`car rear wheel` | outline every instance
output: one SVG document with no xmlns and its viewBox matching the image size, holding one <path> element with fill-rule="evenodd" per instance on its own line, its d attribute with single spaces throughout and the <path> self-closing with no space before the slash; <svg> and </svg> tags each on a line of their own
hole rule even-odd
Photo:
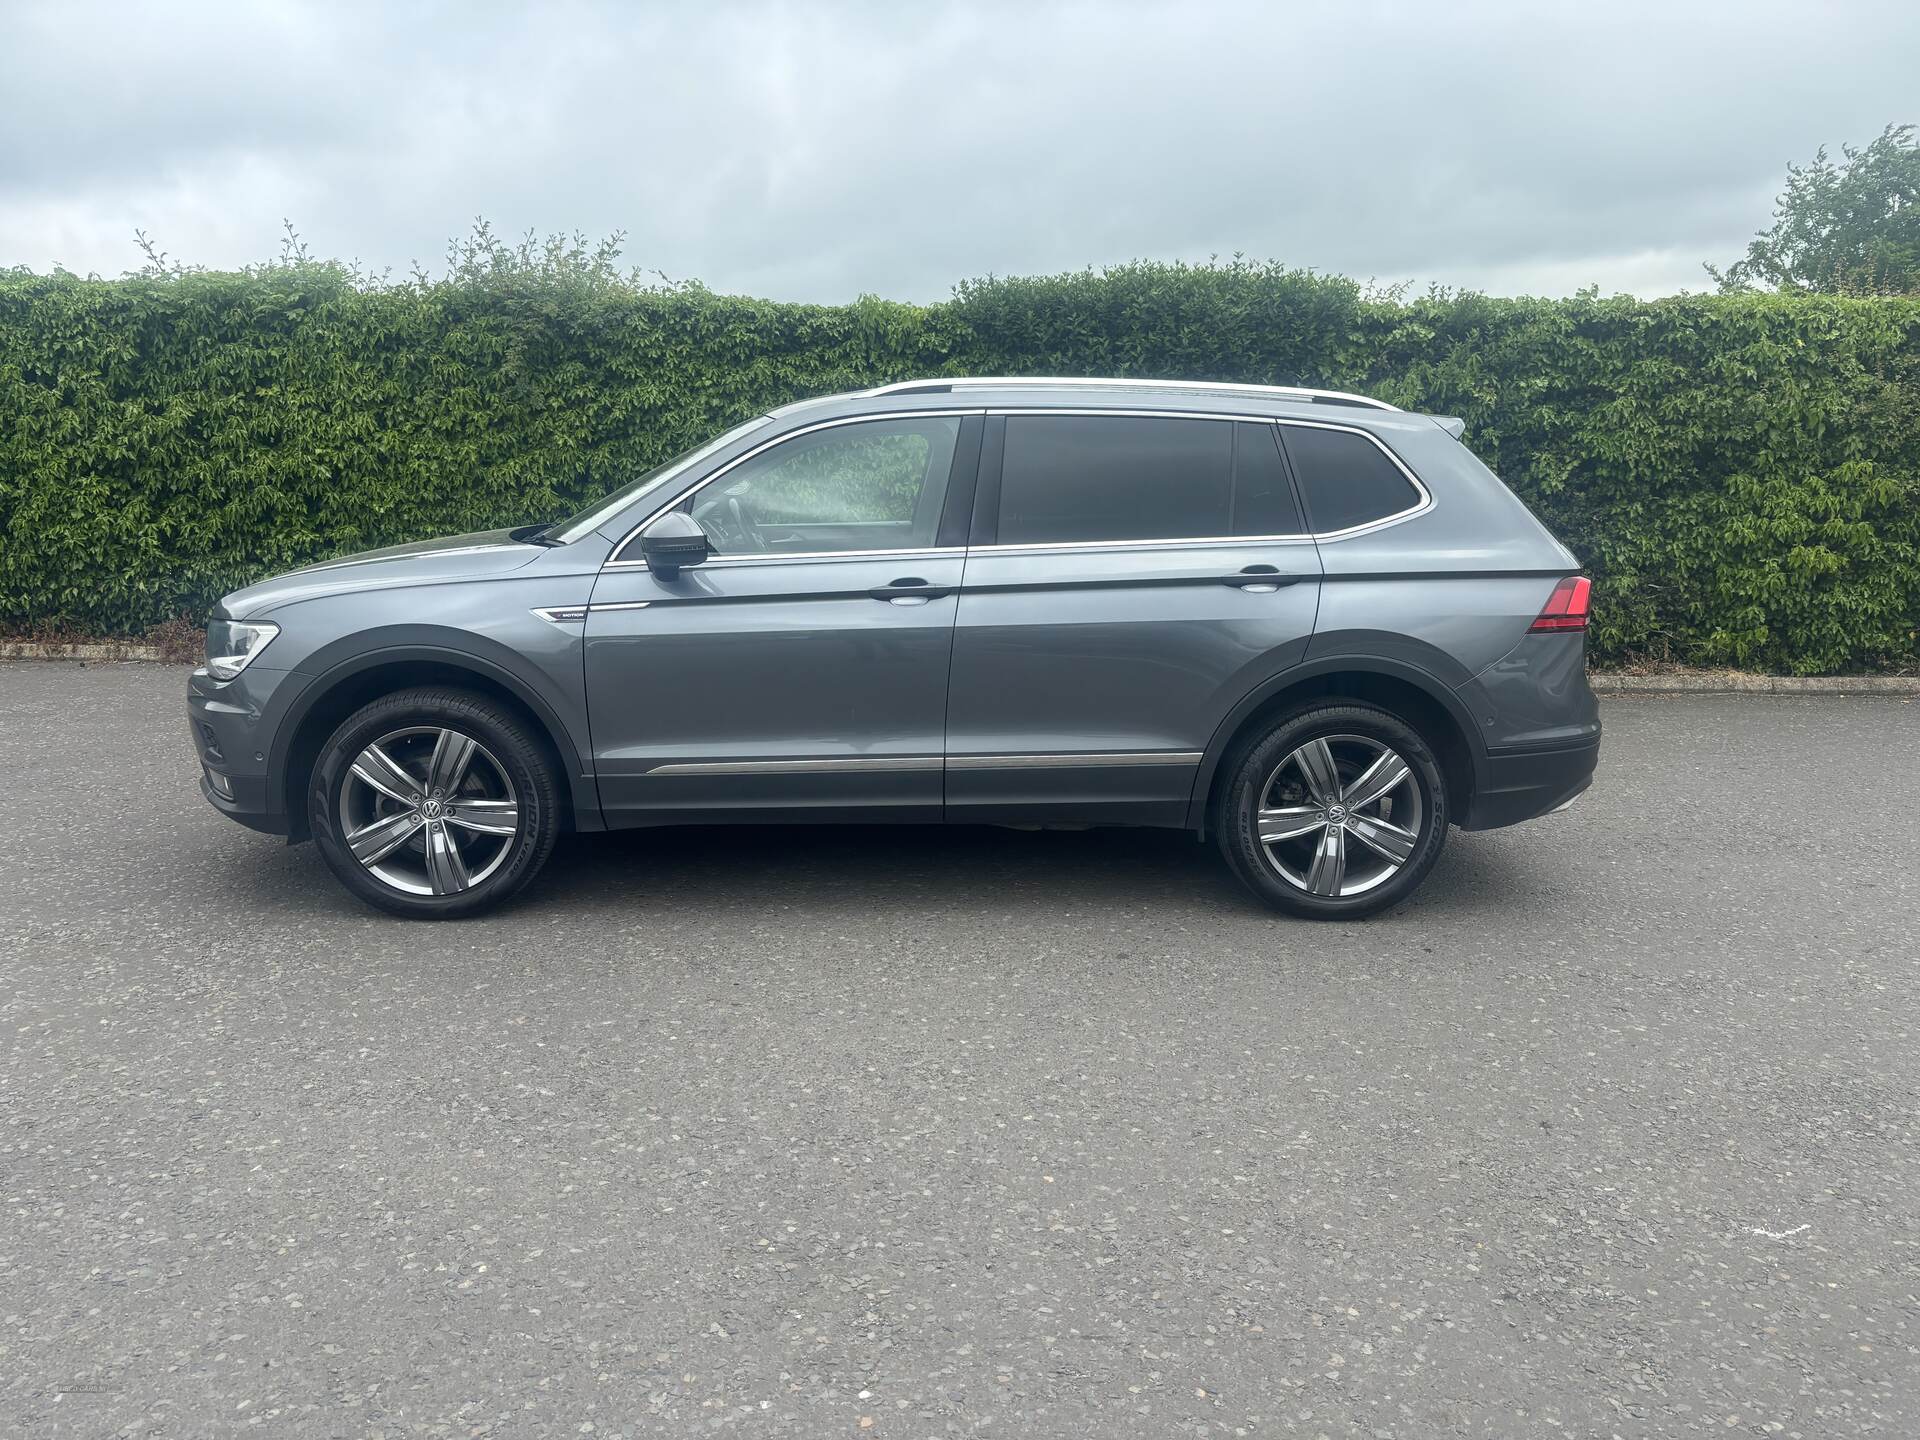
<svg viewBox="0 0 1920 1440">
<path fill-rule="evenodd" d="M 483 696 L 457 690 L 414 689 L 383 697 L 360 709 L 337 729 L 318 758 L 308 796 L 310 826 L 328 866 L 350 891 L 379 908 L 411 918 L 438 919 L 470 915 L 498 904 L 523 887 L 544 864 L 558 831 L 556 782 L 546 755 L 516 715 Z"/>
<path fill-rule="evenodd" d="M 1413 727 L 1387 709 L 1364 703 L 1319 701 L 1284 716 L 1240 757 L 1224 795 L 1218 829 L 1221 847 L 1236 875 L 1259 897 L 1279 910 L 1312 919 L 1352 919 L 1376 913 L 1401 901 L 1421 883 L 1441 853 L 1450 816 L 1444 776 L 1428 745 Z"/>
</svg>

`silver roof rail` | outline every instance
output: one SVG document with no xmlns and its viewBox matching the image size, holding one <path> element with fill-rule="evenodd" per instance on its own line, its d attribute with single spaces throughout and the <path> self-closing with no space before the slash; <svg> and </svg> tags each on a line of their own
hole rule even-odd
<svg viewBox="0 0 1920 1440">
<path fill-rule="evenodd" d="M 1232 382 L 1115 378 L 1021 377 L 949 377 L 896 382 L 860 392 L 866 397 L 910 393 L 940 393 L 958 389 L 1038 387 L 1071 388 L 1106 388 L 1148 390 L 1183 390 L 1222 393 L 1258 394 L 1337 405 L 1398 411 L 1399 407 L 1371 397 L 1347 392 L 1303 387 L 1264 385 Z"/>
</svg>

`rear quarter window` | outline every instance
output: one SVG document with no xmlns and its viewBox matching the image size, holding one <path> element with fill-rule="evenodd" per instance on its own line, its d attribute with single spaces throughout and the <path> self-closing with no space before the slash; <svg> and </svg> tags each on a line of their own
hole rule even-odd
<svg viewBox="0 0 1920 1440">
<path fill-rule="evenodd" d="M 1357 432 L 1298 425 L 1281 426 L 1286 451 L 1295 473 L 1314 533 L 1327 534 L 1369 524 L 1417 507 L 1422 497 L 1398 465 L 1371 438 Z"/>
</svg>

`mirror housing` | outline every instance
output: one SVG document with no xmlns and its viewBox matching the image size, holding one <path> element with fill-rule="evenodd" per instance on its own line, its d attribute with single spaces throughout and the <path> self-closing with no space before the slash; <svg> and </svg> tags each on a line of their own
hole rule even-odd
<svg viewBox="0 0 1920 1440">
<path fill-rule="evenodd" d="M 669 511 L 653 523 L 641 536 L 640 549 L 648 568 L 664 580 L 676 579 L 681 569 L 704 563 L 712 553 L 710 540 L 703 529 L 691 516 L 679 511 Z"/>
</svg>

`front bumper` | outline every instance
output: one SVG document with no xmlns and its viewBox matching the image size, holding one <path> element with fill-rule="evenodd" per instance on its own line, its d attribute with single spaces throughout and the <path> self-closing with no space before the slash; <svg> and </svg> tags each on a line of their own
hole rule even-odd
<svg viewBox="0 0 1920 1440">
<path fill-rule="evenodd" d="M 1483 780 L 1478 786 L 1468 813 L 1459 823 L 1465 830 L 1485 830 L 1516 824 L 1548 813 L 1569 803 L 1590 786 L 1597 766 L 1600 744 L 1597 737 L 1586 743 L 1560 747 L 1490 751 Z"/>
<path fill-rule="evenodd" d="M 309 681 L 306 676 L 286 671 L 268 670 L 255 663 L 230 681 L 218 681 L 203 667 L 192 672 L 188 684 L 189 727 L 202 768 L 200 786 L 203 796 L 219 811 L 249 828 L 271 834 L 289 833 L 283 797 L 273 793 L 269 781 L 269 761 L 281 716 Z"/>
</svg>

